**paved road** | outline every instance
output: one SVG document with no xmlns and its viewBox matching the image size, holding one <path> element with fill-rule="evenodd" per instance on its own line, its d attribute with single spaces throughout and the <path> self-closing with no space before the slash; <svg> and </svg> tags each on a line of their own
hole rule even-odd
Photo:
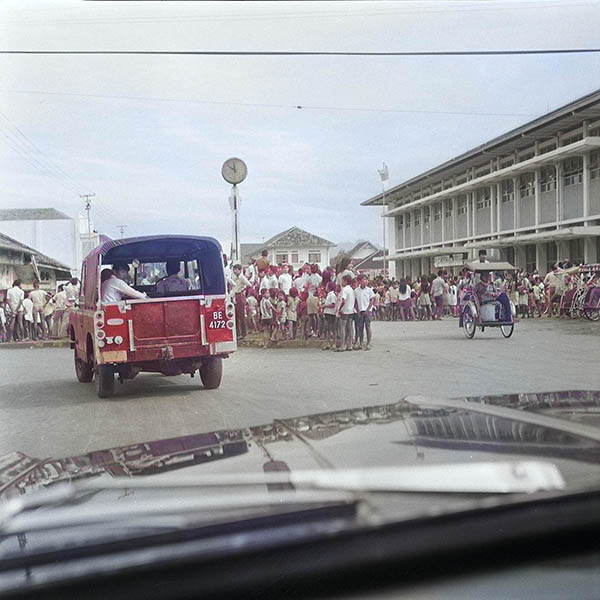
<svg viewBox="0 0 600 600">
<path fill-rule="evenodd" d="M 75 455 L 95 449 L 224 428 L 234 428 L 266 423 L 278 417 L 288 417 L 359 406 L 393 402 L 408 394 L 431 394 L 450 397 L 472 395 L 579 389 L 600 389 L 598 358 L 600 351 L 600 323 L 550 321 L 545 319 L 520 322 L 514 336 L 506 341 L 497 330 L 489 330 L 468 341 L 453 321 L 406 323 L 374 323 L 374 342 L 372 352 L 333 353 L 310 349 L 270 350 L 243 348 L 225 362 L 224 384 L 217 390 L 203 390 L 198 377 L 180 376 L 171 378 L 145 373 L 117 388 L 117 395 L 109 400 L 97 398 L 93 384 L 80 384 L 75 379 L 70 349 L 0 349 L 0 456 L 15 449 L 37 457 Z"/>
</svg>

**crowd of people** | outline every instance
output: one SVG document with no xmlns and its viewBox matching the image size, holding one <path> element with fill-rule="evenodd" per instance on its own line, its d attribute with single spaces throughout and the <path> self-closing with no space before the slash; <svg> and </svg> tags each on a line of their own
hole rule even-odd
<svg viewBox="0 0 600 600">
<path fill-rule="evenodd" d="M 77 278 L 72 278 L 68 283 L 59 285 L 55 294 L 41 289 L 38 281 L 33 283 L 33 290 L 27 292 L 23 290 L 22 282 L 18 279 L 14 281 L 12 287 L 7 290 L 4 301 L 0 305 L 0 342 L 14 342 L 30 340 L 58 339 L 66 336 L 69 318 L 68 311 L 76 305 L 79 297 L 80 284 Z"/>
</svg>

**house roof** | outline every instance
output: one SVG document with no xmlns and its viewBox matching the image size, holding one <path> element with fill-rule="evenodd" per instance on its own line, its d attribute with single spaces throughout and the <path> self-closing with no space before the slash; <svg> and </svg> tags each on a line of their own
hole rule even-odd
<svg viewBox="0 0 600 600">
<path fill-rule="evenodd" d="M 47 256 L 28 246 L 4 234 L 0 233 L 0 248 L 8 249 L 13 251 L 27 253 L 35 256 L 35 260 L 39 266 L 49 267 L 58 270 L 65 271 L 70 273 L 70 267 L 52 258 Z"/>
<path fill-rule="evenodd" d="M 367 240 L 363 240 L 358 242 L 347 252 L 343 254 L 346 256 L 351 257 L 362 248 L 366 245 L 370 246 L 374 249 L 373 252 L 377 251 L 377 247 L 369 241 Z"/>
<path fill-rule="evenodd" d="M 263 243 L 262 247 L 311 247 L 326 246 L 331 247 L 336 245 L 333 242 L 310 233 L 295 226 L 270 238 Z"/>
<path fill-rule="evenodd" d="M 13 209 L 0 209 L 0 221 L 11 221 L 34 220 L 70 220 L 71 217 L 53 208 L 17 208 Z"/>
<path fill-rule="evenodd" d="M 383 250 L 377 250 L 364 259 L 358 263 L 354 265 L 354 269 L 359 271 L 370 270 L 383 269 L 383 260 L 376 261 L 374 259 L 383 257 Z"/>
</svg>

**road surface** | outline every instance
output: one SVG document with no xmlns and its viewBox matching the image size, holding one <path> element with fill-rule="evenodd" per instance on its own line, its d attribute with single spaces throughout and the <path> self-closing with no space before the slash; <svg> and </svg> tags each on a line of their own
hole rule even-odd
<svg viewBox="0 0 600 600">
<path fill-rule="evenodd" d="M 220 429 L 262 424 L 277 418 L 394 402 L 407 395 L 459 396 L 580 389 L 600 389 L 600 323 L 539 319 L 520 322 L 512 338 L 505 340 L 497 329 L 478 332 L 473 340 L 467 340 L 452 318 L 441 322 L 374 323 L 373 351 L 335 353 L 312 349 L 268 349 L 242 348 L 224 363 L 224 382 L 218 390 L 203 390 L 198 377 L 143 374 L 121 386 L 117 382 L 114 399 L 98 399 L 94 385 L 77 383 L 70 349 L 0 349 L 0 456 L 15 449 L 36 457 L 62 457 L 119 445 Z"/>
</svg>

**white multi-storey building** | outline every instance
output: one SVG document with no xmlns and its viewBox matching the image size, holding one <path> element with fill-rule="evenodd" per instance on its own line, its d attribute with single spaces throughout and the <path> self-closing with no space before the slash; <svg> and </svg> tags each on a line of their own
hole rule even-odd
<svg viewBox="0 0 600 600">
<path fill-rule="evenodd" d="M 593 263 L 600 261 L 600 89 L 452 159 L 362 203 L 362 205 L 384 205 L 384 216 L 387 220 L 390 276 L 414 276 L 440 268 L 457 268 L 466 258 L 475 257 L 480 249 L 486 249 L 488 254 L 530 271 L 537 269 L 544 274 L 559 260 L 568 258 L 575 262 Z"/>
</svg>

